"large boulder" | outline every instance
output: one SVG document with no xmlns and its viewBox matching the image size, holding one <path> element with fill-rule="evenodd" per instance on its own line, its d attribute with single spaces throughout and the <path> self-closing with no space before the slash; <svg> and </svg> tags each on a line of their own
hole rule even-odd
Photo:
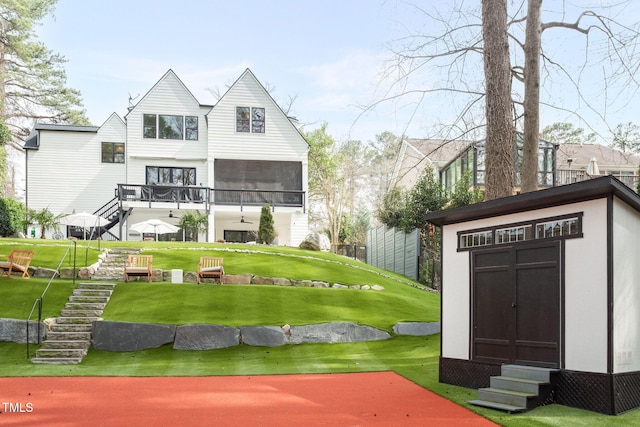
<svg viewBox="0 0 640 427">
<path fill-rule="evenodd" d="M 15 319 L 0 319 L 0 342 L 5 342 L 26 343 L 27 341 L 27 321 Z M 38 323 L 35 321 L 28 321 L 29 333 L 29 342 L 34 343 L 38 342 Z M 45 337 L 46 329 L 44 323 L 40 323 L 40 338 Z"/>
<path fill-rule="evenodd" d="M 205 350 L 225 348 L 239 345 L 240 341 L 240 332 L 238 328 L 228 326 L 212 324 L 190 324 L 177 326 L 175 340 L 173 348 L 179 350 Z"/>
<path fill-rule="evenodd" d="M 132 323 L 127 322 L 95 321 L 93 324 L 93 347 L 100 350 L 113 351 L 133 351 L 159 347 L 173 342 L 176 334 L 176 325 Z"/>
<path fill-rule="evenodd" d="M 325 234 L 317 233 L 312 233 L 307 235 L 304 240 L 300 243 L 299 248 L 303 249 L 307 249 L 317 251 L 330 251 L 331 247 L 329 239 Z"/>
<path fill-rule="evenodd" d="M 401 335 L 426 336 L 435 334 L 440 333 L 441 329 L 440 322 L 398 322 L 393 328 L 394 333 Z"/>
<path fill-rule="evenodd" d="M 287 343 L 287 339 L 284 331 L 281 327 L 275 326 L 241 326 L 240 330 L 242 342 L 247 345 L 254 346 L 266 346 L 270 347 L 283 345 Z"/>
<path fill-rule="evenodd" d="M 371 341 L 384 340 L 390 338 L 390 333 L 368 326 L 363 326 L 348 322 L 316 324 L 290 327 L 290 344 L 329 342 L 327 343 Z"/>
</svg>

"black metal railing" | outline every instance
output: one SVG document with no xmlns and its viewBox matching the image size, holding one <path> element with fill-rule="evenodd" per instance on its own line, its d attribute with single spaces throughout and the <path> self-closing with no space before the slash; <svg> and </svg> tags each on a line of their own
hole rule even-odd
<svg viewBox="0 0 640 427">
<path fill-rule="evenodd" d="M 556 185 L 564 185 L 574 183 L 604 176 L 603 174 L 593 175 L 589 174 L 584 170 L 572 170 L 560 169 L 556 171 Z M 626 185 L 634 190 L 637 188 L 639 180 L 639 175 L 625 175 L 616 173 L 610 174 L 622 182 Z"/>
<path fill-rule="evenodd" d="M 305 193 L 301 191 L 282 191 L 260 190 L 245 190 L 223 189 L 213 189 L 213 203 L 220 205 L 230 205 L 243 207 L 244 206 L 260 206 L 268 204 L 273 208 L 278 207 L 298 207 L 305 208 Z"/>
<path fill-rule="evenodd" d="M 261 206 L 267 204 L 273 207 L 298 207 L 306 209 L 305 191 L 271 190 L 248 190 L 226 189 L 210 189 L 205 187 L 179 186 L 141 185 L 118 184 L 116 196 L 119 201 L 141 201 L 150 203 L 155 202 L 172 202 L 178 205 L 182 203 L 195 203 L 240 206 Z"/>
</svg>

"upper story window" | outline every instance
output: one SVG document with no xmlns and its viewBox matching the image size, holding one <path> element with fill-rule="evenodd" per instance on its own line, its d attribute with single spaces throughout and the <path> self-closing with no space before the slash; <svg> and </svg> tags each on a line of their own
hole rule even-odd
<svg viewBox="0 0 640 427">
<path fill-rule="evenodd" d="M 490 228 L 463 231 L 458 233 L 458 249 L 461 250 L 526 241 L 544 239 L 560 239 L 582 237 L 582 213 L 577 213 L 551 218 L 547 218 L 515 224 L 502 225 Z"/>
<path fill-rule="evenodd" d="M 196 168 L 159 167 L 153 166 L 146 166 L 146 184 L 149 185 L 182 186 L 196 186 Z"/>
<path fill-rule="evenodd" d="M 102 142 L 101 159 L 103 163 L 125 163 L 125 143 Z"/>
<path fill-rule="evenodd" d="M 191 140 L 198 140 L 198 116 L 167 115 L 143 114 L 143 137 L 153 139 Z"/>
<path fill-rule="evenodd" d="M 236 132 L 265 133 L 265 108 L 257 107 L 236 107 Z"/>
</svg>

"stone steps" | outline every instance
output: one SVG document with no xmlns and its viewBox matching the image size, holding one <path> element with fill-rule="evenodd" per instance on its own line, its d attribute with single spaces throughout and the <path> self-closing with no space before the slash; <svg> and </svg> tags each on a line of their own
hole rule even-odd
<svg viewBox="0 0 640 427">
<path fill-rule="evenodd" d="M 502 365 L 500 376 L 490 377 L 490 387 L 478 389 L 478 399 L 468 402 L 473 405 L 495 409 L 511 413 L 519 413 L 528 411 L 544 403 L 553 390 L 553 374 L 558 370 L 516 365 Z"/>
<path fill-rule="evenodd" d="M 120 248 L 113 248 L 107 252 L 105 257 L 99 267 L 95 272 L 92 277 L 93 280 L 108 280 L 121 281 L 124 277 L 124 265 L 129 255 L 140 253 L 140 249 Z"/>
<path fill-rule="evenodd" d="M 100 319 L 103 311 L 115 287 L 115 283 L 102 283 L 84 282 L 79 283 L 60 315 L 49 327 L 49 331 L 42 345 L 36 352 L 36 356 L 32 359 L 32 363 L 43 364 L 79 364 L 87 353 L 91 343 L 93 322 Z"/>
</svg>

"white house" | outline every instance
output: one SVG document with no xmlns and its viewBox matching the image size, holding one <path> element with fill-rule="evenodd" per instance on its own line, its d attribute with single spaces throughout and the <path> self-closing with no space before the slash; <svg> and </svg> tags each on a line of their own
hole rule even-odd
<svg viewBox="0 0 640 427">
<path fill-rule="evenodd" d="M 100 126 L 79 126 L 36 124 L 26 144 L 26 206 L 37 211 L 46 208 L 58 215 L 85 211 L 102 215 L 111 221 L 110 225 L 99 231 L 104 239 L 139 240 L 148 237 L 128 229 L 131 224 L 154 218 L 176 224 L 183 213 L 195 210 L 208 216 L 208 229 L 198 240 L 242 242 L 254 240 L 262 206 L 268 203 L 272 209 L 279 244 L 298 245 L 309 231 L 306 204 L 308 168 L 308 145 L 296 127 L 248 68 L 214 106 L 200 104 L 171 69 L 121 119 L 115 112 Z M 160 238 L 181 240 L 181 234 L 160 236 Z"/>
<path fill-rule="evenodd" d="M 426 214 L 424 218 L 442 228 L 442 289 L 440 382 L 469 387 L 488 387 L 491 376 L 499 375 L 503 364 L 523 365 L 557 370 L 553 402 L 609 414 L 616 414 L 640 407 L 640 262 L 640 196 L 614 177 L 606 176 L 576 183 L 443 211 Z"/>
</svg>

